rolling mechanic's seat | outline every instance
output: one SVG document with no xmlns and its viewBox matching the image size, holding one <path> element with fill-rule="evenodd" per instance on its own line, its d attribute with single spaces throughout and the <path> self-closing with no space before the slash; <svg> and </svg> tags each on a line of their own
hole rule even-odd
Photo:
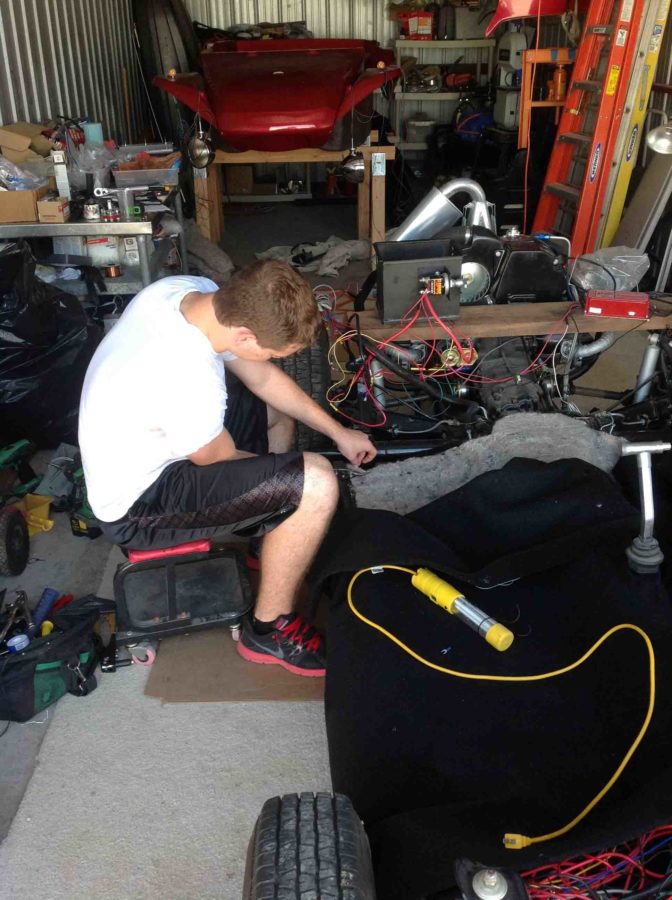
<svg viewBox="0 0 672 900">
<path fill-rule="evenodd" d="M 239 637 L 241 619 L 252 607 L 252 594 L 241 553 L 230 547 L 213 546 L 208 538 L 161 549 L 128 550 L 128 560 L 118 567 L 114 577 L 114 598 L 117 605 L 117 641 L 122 644 L 179 634 L 227 623 L 235 640 Z"/>
</svg>

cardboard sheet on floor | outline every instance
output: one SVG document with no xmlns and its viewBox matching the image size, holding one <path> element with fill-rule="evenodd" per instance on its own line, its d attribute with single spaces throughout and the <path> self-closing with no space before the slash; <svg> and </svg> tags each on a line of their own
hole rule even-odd
<svg viewBox="0 0 672 900">
<path fill-rule="evenodd" d="M 248 663 L 239 656 L 228 629 L 216 628 L 210 630 L 162 640 L 145 689 L 145 695 L 161 699 L 164 703 L 195 702 L 276 701 L 322 700 L 324 695 L 324 679 L 295 676 L 276 665 L 265 666 Z"/>
</svg>

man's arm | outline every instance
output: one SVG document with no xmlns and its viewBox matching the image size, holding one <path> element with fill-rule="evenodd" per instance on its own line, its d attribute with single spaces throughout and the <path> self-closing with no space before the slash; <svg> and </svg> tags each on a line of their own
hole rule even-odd
<svg viewBox="0 0 672 900">
<path fill-rule="evenodd" d="M 238 359 L 226 361 L 226 366 L 247 386 L 250 391 L 280 412 L 290 416 L 333 440 L 339 450 L 351 463 L 357 465 L 374 460 L 376 453 L 375 448 L 368 437 L 361 432 L 345 428 L 337 422 L 305 393 L 296 383 L 277 366 L 271 362 L 261 362 Z"/>
<path fill-rule="evenodd" d="M 229 432 L 223 428 L 219 435 L 207 444 L 188 456 L 189 460 L 196 465 L 203 466 L 222 461 L 240 459 L 254 456 L 255 454 L 237 449 L 233 440 Z"/>
</svg>

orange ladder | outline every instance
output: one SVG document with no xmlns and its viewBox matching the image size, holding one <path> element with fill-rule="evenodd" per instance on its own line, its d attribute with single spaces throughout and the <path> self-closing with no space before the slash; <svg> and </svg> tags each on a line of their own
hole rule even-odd
<svg viewBox="0 0 672 900">
<path fill-rule="evenodd" d="M 573 257 L 591 252 L 597 244 L 594 222 L 599 217 L 604 201 L 631 72 L 637 51 L 639 34 L 648 0 L 592 0 L 589 7 L 560 123 L 533 225 L 533 232 L 557 233 L 571 239 Z"/>
</svg>

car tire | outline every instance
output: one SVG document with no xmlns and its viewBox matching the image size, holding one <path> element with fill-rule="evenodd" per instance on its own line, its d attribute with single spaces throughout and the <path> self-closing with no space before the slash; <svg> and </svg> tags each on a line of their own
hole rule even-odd
<svg viewBox="0 0 672 900">
<path fill-rule="evenodd" d="M 345 795 L 324 793 L 303 793 L 276 797 L 265 802 L 257 822 L 249 845 L 242 900 L 375 900 L 374 880 L 368 841 L 362 825 L 349 799 Z"/>
<path fill-rule="evenodd" d="M 0 510 L 0 574 L 7 576 L 16 576 L 22 573 L 26 567 L 29 555 L 29 535 L 27 525 L 24 517 L 20 510 L 11 507 Z"/>
<path fill-rule="evenodd" d="M 301 389 L 324 409 L 328 411 L 329 407 L 325 396 L 330 383 L 330 368 L 328 360 L 329 341 L 326 330 L 322 329 L 315 343 L 293 355 L 276 361 L 283 371 L 295 381 Z M 314 431 L 301 423 L 297 423 L 295 448 L 300 451 L 319 450 L 329 445 L 328 440 L 322 435 Z"/>
</svg>

